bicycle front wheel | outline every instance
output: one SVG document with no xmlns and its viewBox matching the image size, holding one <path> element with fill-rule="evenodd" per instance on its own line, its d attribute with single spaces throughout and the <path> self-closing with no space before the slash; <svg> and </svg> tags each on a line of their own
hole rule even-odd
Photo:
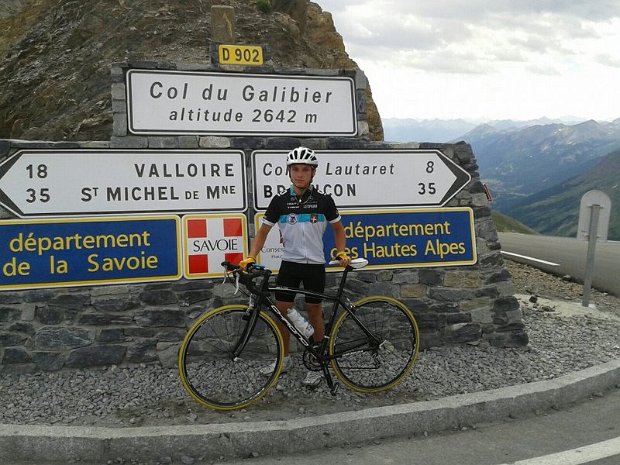
<svg viewBox="0 0 620 465">
<path fill-rule="evenodd" d="M 411 311 L 402 303 L 395 299 L 381 296 L 371 296 L 356 302 L 353 315 L 346 311 L 338 317 L 332 331 L 329 349 L 329 354 L 332 359 L 331 363 L 336 375 L 344 385 L 358 392 L 370 393 L 383 391 L 393 388 L 409 374 L 417 358 L 419 347 L 419 333 L 417 324 Z"/>
<path fill-rule="evenodd" d="M 265 396 L 277 381 L 282 368 L 283 348 L 282 337 L 274 320 L 264 312 L 259 313 L 255 326 L 238 356 L 232 355 L 248 332 L 249 316 L 245 305 L 227 305 L 207 312 L 194 323 L 186 335 L 180 348 L 178 362 L 181 381 L 184 387 L 195 400 L 203 405 L 216 410 L 233 410 L 243 408 Z"/>
</svg>

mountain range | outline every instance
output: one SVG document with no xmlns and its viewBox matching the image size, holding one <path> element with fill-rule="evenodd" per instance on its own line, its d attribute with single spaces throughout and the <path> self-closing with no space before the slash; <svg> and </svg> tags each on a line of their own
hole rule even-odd
<svg viewBox="0 0 620 465">
<path fill-rule="evenodd" d="M 620 240 L 620 118 L 610 122 L 599 122 L 592 120 L 575 123 L 541 120 L 523 122 L 499 121 L 480 124 L 459 120 L 436 122 L 434 130 L 432 121 L 416 122 L 410 121 L 410 130 L 405 122 L 383 119 L 386 138 L 404 142 L 429 140 L 426 136 L 434 136 L 445 142 L 463 140 L 471 144 L 478 162 L 481 179 L 490 189 L 494 197 L 493 209 L 516 219 L 540 233 L 551 235 L 575 236 L 581 195 L 589 190 L 598 189 L 606 193 L 613 200 L 608 239 Z M 475 127 L 460 135 L 454 136 L 455 131 L 469 124 Z"/>
<path fill-rule="evenodd" d="M 575 123 L 583 120 L 573 117 L 560 119 L 541 118 L 533 120 L 522 121 L 518 120 L 475 120 L 453 119 L 448 120 L 434 119 L 382 118 L 385 138 L 386 141 L 403 142 L 415 141 L 422 142 L 446 142 L 462 138 L 464 134 L 482 125 L 488 125 L 498 131 L 540 125 L 559 123 Z"/>
<path fill-rule="evenodd" d="M 591 190 L 598 190 L 607 194 L 611 201 L 611 208 L 608 235 L 608 239 L 615 240 L 620 240 L 620 150 L 617 150 L 597 160 L 596 165 L 581 174 L 565 181 L 531 195 L 519 202 L 514 203 L 507 211 L 509 215 L 543 234 L 576 237 L 580 200 L 585 193 Z"/>
</svg>

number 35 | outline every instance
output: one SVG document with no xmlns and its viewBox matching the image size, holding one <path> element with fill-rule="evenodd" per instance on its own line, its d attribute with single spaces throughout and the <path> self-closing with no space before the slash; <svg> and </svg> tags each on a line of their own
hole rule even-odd
<svg viewBox="0 0 620 465">
<path fill-rule="evenodd" d="M 436 189 L 434 181 L 429 183 L 418 183 L 419 189 L 418 194 L 422 195 L 429 194 L 431 195 L 436 193 Z"/>
<path fill-rule="evenodd" d="M 26 190 L 28 195 L 26 200 L 28 203 L 32 203 L 38 200 L 44 203 L 50 200 L 49 188 L 42 188 L 38 190 L 31 188 Z"/>
</svg>

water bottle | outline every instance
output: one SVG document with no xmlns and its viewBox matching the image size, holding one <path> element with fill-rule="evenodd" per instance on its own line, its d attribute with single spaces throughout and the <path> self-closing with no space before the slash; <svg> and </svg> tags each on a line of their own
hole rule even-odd
<svg viewBox="0 0 620 465">
<path fill-rule="evenodd" d="M 293 324 L 304 336 L 304 337 L 308 338 L 314 333 L 314 329 L 310 323 L 299 313 L 295 307 L 291 307 L 288 311 L 287 317 Z"/>
</svg>

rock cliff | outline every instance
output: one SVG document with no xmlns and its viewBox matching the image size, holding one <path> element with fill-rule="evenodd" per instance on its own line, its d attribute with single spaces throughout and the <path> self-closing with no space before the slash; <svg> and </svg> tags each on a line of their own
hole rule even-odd
<svg viewBox="0 0 620 465">
<path fill-rule="evenodd" d="M 0 138 L 40 140 L 109 140 L 112 130 L 112 116 L 110 90 L 110 64 L 117 62 L 146 60 L 183 63 L 207 63 L 209 59 L 209 46 L 212 39 L 210 17 L 212 5 L 234 6 L 236 22 L 236 43 L 268 46 L 275 68 L 349 69 L 358 67 L 346 52 L 342 38 L 335 29 L 331 15 L 309 0 L 271 0 L 270 11 L 260 12 L 255 1 L 217 0 L 7 0 L 0 6 Z M 366 97 L 371 140 L 383 140 L 383 132 L 380 118 L 369 91 Z"/>
</svg>

